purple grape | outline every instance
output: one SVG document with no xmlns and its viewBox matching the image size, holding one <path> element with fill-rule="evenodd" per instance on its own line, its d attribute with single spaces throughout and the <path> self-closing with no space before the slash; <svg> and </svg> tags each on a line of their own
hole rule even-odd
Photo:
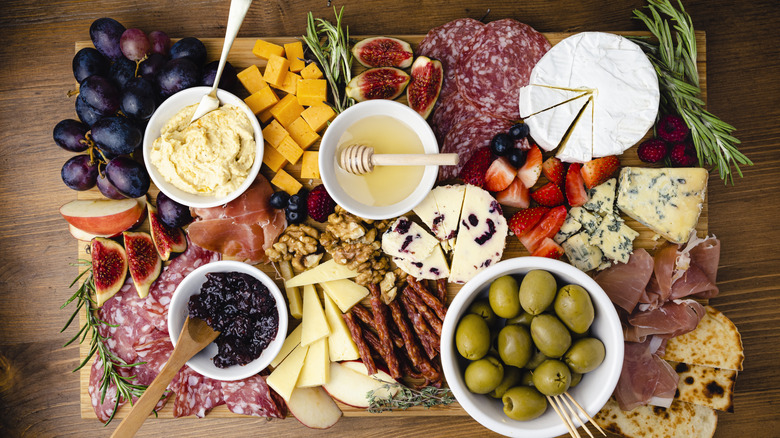
<svg viewBox="0 0 780 438">
<path fill-rule="evenodd" d="M 97 186 L 100 192 L 106 197 L 110 199 L 125 199 L 126 197 L 117 190 L 115 186 L 108 180 L 104 172 L 99 172 L 97 178 Z"/>
<path fill-rule="evenodd" d="M 207 58 L 207 54 L 205 46 L 199 39 L 192 37 L 187 37 L 178 41 L 171 47 L 170 51 L 172 59 L 175 59 L 185 57 L 189 58 L 198 66 L 202 66 L 205 62 Z"/>
<path fill-rule="evenodd" d="M 75 79 L 80 82 L 92 75 L 106 76 L 108 74 L 110 66 L 110 62 L 101 54 L 93 48 L 82 48 L 74 57 L 72 63 L 72 67 Z"/>
<path fill-rule="evenodd" d="M 124 114 L 131 118 L 138 120 L 147 120 L 151 117 L 157 106 L 155 89 L 151 82 L 141 77 L 134 78 L 127 82 L 122 92 L 120 108 Z"/>
<path fill-rule="evenodd" d="M 66 150 L 73 152 L 80 152 L 85 151 L 88 147 L 85 136 L 90 127 L 78 121 L 71 119 L 66 119 L 59 122 L 55 127 L 53 131 L 53 137 L 56 144 Z"/>
<path fill-rule="evenodd" d="M 81 191 L 88 190 L 95 186 L 98 172 L 98 166 L 97 162 L 93 162 L 88 155 L 77 155 L 65 162 L 61 170 L 61 177 L 64 183 L 71 189 Z"/>
<path fill-rule="evenodd" d="M 103 55 L 113 61 L 115 61 L 123 57 L 120 47 L 120 39 L 126 28 L 116 20 L 109 18 L 101 18 L 94 21 L 90 27 L 90 37 L 96 49 Z"/>
<path fill-rule="evenodd" d="M 160 54 L 166 56 L 169 54 L 171 43 L 170 37 L 164 32 L 160 31 L 153 31 L 149 33 L 148 38 L 151 44 L 151 52 L 153 53 Z"/>
<path fill-rule="evenodd" d="M 82 96 L 78 96 L 76 100 L 75 107 L 77 115 L 81 121 L 85 124 L 90 127 L 96 123 L 100 119 L 111 114 L 105 114 L 97 110 L 85 102 Z"/>
<path fill-rule="evenodd" d="M 157 76 L 157 83 L 161 97 L 166 98 L 184 89 L 198 85 L 200 79 L 199 68 L 188 58 L 179 58 L 168 61 Z"/>
<path fill-rule="evenodd" d="M 144 166 L 130 158 L 126 156 L 120 156 L 110 160 L 106 167 L 105 173 L 108 180 L 120 193 L 130 198 L 135 198 L 145 195 L 150 186 L 150 178 Z"/>
<path fill-rule="evenodd" d="M 92 75 L 81 82 L 79 92 L 79 97 L 83 99 L 87 104 L 102 114 L 114 114 L 119 108 L 119 92 L 112 82 L 105 77 Z"/>
<path fill-rule="evenodd" d="M 151 50 L 151 45 L 145 33 L 139 29 L 132 28 L 124 31 L 120 39 L 120 48 L 125 57 L 132 61 L 138 61 L 144 58 Z"/>
<path fill-rule="evenodd" d="M 113 63 L 109 71 L 109 77 L 117 86 L 120 91 L 127 81 L 135 77 L 136 63 L 124 57 L 122 57 Z"/>
<path fill-rule="evenodd" d="M 141 144 L 143 137 L 143 132 L 128 119 L 124 117 L 106 117 L 101 119 L 92 126 L 91 133 L 92 139 L 100 150 L 112 155 L 130 154 Z"/>
<path fill-rule="evenodd" d="M 141 62 L 138 68 L 138 75 L 154 83 L 158 73 L 168 61 L 164 55 L 157 53 L 151 53 L 147 58 L 147 59 Z"/>
<path fill-rule="evenodd" d="M 156 203 L 160 220 L 166 225 L 170 227 L 181 227 L 193 221 L 193 218 L 188 207 L 177 202 L 171 199 L 162 192 L 158 192 Z"/>
<path fill-rule="evenodd" d="M 228 62 L 226 62 L 220 80 L 219 88 L 229 91 L 233 91 L 238 82 L 237 73 L 233 66 Z M 213 61 L 204 66 L 201 82 L 201 85 L 208 86 L 212 86 L 217 72 L 219 61 Z"/>
</svg>

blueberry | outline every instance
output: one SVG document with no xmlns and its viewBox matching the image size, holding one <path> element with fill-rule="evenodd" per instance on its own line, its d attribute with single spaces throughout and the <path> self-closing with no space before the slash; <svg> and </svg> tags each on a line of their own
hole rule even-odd
<svg viewBox="0 0 780 438">
<path fill-rule="evenodd" d="M 500 156 L 504 156 L 508 153 L 510 149 L 514 147 L 514 142 L 508 134 L 504 133 L 499 133 L 494 136 L 490 144 L 491 150 L 495 155 Z"/>
<path fill-rule="evenodd" d="M 518 123 L 514 125 L 508 130 L 509 134 L 513 139 L 518 140 L 525 138 L 529 135 L 529 129 L 527 125 L 523 123 Z"/>
<path fill-rule="evenodd" d="M 518 168 L 522 167 L 525 162 L 525 156 L 526 154 L 524 150 L 516 148 L 512 148 L 508 153 L 506 157 L 509 162 L 513 167 Z"/>
<path fill-rule="evenodd" d="M 272 207 L 276 209 L 283 209 L 287 204 L 289 199 L 289 195 L 283 191 L 279 191 L 272 194 L 270 198 L 269 202 Z"/>
<path fill-rule="evenodd" d="M 305 216 L 300 212 L 296 210 L 292 210 L 288 208 L 285 212 L 286 217 L 288 224 L 297 224 L 302 223 Z"/>
</svg>

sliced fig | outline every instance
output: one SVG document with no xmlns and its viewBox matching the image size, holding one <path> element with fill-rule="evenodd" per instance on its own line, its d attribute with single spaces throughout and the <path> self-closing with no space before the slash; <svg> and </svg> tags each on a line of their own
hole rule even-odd
<svg viewBox="0 0 780 438">
<path fill-rule="evenodd" d="M 148 294 L 151 286 L 161 272 L 162 262 L 158 254 L 153 240 L 150 234 L 145 232 L 123 232 L 124 244 L 127 255 L 129 272 L 139 296 L 144 299 Z"/>
<path fill-rule="evenodd" d="M 107 238 L 97 237 L 91 240 L 90 249 L 92 264 L 93 276 L 95 285 L 97 305 L 100 307 L 110 298 L 118 292 L 124 284 L 128 268 L 128 262 L 127 255 L 123 247 L 115 241 Z"/>
<path fill-rule="evenodd" d="M 151 235 L 159 256 L 164 261 L 169 260 L 172 253 L 180 253 L 187 249 L 187 243 L 185 235 L 181 228 L 176 227 L 174 228 L 166 226 L 160 219 L 156 210 L 152 206 L 148 206 L 149 225 Z"/>
<path fill-rule="evenodd" d="M 413 57 L 413 52 L 410 44 L 399 39 L 389 37 L 379 36 L 364 39 L 355 44 L 352 49 L 352 53 L 357 61 L 364 66 L 369 68 L 378 67 L 391 67 L 406 68 L 412 65 Z"/>
<path fill-rule="evenodd" d="M 351 80 L 346 87 L 346 92 L 348 96 L 359 102 L 375 99 L 394 99 L 401 95 L 410 79 L 409 75 L 403 71 L 399 69 L 391 67 L 381 67 L 368 69 Z"/>
<path fill-rule="evenodd" d="M 411 69 L 411 79 L 407 89 L 407 97 L 408 105 L 417 112 L 425 119 L 429 116 L 438 98 L 442 87 L 443 77 L 443 67 L 440 61 L 431 59 L 424 56 L 418 56 L 414 62 Z"/>
</svg>

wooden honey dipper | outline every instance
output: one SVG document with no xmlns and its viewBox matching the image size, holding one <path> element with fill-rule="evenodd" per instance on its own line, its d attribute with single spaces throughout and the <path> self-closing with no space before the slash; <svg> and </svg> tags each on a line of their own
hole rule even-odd
<svg viewBox="0 0 780 438">
<path fill-rule="evenodd" d="M 410 166 L 433 165 L 457 165 L 459 160 L 459 155 L 454 153 L 438 154 L 375 154 L 373 148 L 368 146 L 359 145 L 351 145 L 343 149 L 340 155 L 339 163 L 341 168 L 350 173 L 359 175 L 372 172 L 375 166 Z"/>
</svg>

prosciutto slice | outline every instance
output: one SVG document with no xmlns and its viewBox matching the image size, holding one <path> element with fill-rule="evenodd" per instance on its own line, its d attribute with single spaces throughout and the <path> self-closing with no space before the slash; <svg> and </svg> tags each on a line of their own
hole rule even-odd
<svg viewBox="0 0 780 438">
<path fill-rule="evenodd" d="M 666 338 L 674 337 L 694 330 L 705 313 L 704 307 L 696 301 L 689 300 L 670 301 L 657 308 L 645 311 L 638 311 L 628 317 L 628 326 L 624 327 L 624 340 L 634 342 L 644 342 L 648 336 L 657 335 Z"/>
<path fill-rule="evenodd" d="M 619 263 L 599 273 L 594 279 L 605 291 L 615 305 L 630 313 L 638 304 L 653 273 L 653 257 L 645 250 L 640 248 L 634 250 L 629 259 L 628 263 Z"/>
<path fill-rule="evenodd" d="M 259 174 L 253 184 L 239 197 L 223 206 L 210 208 L 194 208 L 191 213 L 198 218 L 189 225 L 187 232 L 192 242 L 208 250 L 219 252 L 226 258 L 243 261 L 254 264 L 268 261 L 264 250 L 271 246 L 287 225 L 283 211 L 272 208 L 268 202 L 273 191 L 268 181 Z"/>
<path fill-rule="evenodd" d="M 643 342 L 625 342 L 625 356 L 622 371 L 615 390 L 614 395 L 622 410 L 627 411 L 646 404 L 650 399 L 654 400 L 655 404 L 669 406 L 675 394 L 678 384 L 678 375 L 669 363 L 659 357 L 655 348 L 659 344 L 650 338 Z"/>
</svg>

